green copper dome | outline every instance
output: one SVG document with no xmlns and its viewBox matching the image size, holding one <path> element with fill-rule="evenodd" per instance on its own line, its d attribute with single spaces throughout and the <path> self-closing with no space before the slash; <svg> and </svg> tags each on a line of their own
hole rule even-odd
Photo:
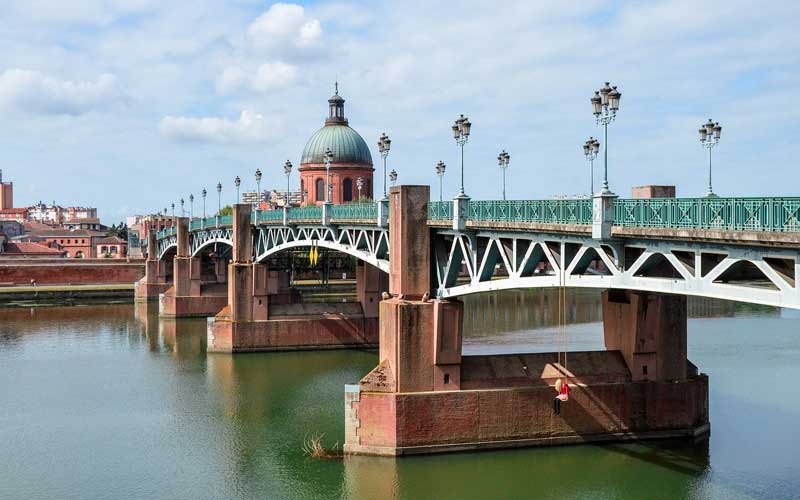
<svg viewBox="0 0 800 500">
<path fill-rule="evenodd" d="M 353 129 L 346 125 L 326 125 L 313 134 L 304 148 L 301 159 L 301 164 L 320 164 L 325 163 L 324 154 L 329 147 L 333 153 L 332 163 L 351 163 L 372 165 L 371 153 L 364 139 Z"/>
<path fill-rule="evenodd" d="M 301 157 L 301 164 L 325 164 L 325 152 L 329 147 L 333 154 L 332 163 L 343 164 L 347 163 L 354 164 L 372 165 L 371 153 L 364 139 L 354 130 L 348 126 L 348 122 L 344 114 L 344 104 L 345 100 L 338 95 L 338 83 L 335 94 L 329 99 L 329 116 L 325 122 L 325 126 L 313 134 L 306 144 Z"/>
</svg>

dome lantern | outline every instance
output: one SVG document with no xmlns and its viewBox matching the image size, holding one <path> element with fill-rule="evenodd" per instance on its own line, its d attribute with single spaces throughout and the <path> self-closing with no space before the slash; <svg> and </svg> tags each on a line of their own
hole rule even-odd
<svg viewBox="0 0 800 500">
<path fill-rule="evenodd" d="M 344 105 L 345 101 L 338 93 L 338 80 L 335 84 L 335 94 L 329 98 L 329 116 L 325 122 L 326 125 L 333 124 L 339 124 L 348 125 L 348 122 L 344 114 Z"/>
</svg>

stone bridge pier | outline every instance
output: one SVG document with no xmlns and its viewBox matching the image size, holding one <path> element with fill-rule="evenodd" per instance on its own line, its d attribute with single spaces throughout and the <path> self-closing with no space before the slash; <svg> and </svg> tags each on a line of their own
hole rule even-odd
<svg viewBox="0 0 800 500">
<path fill-rule="evenodd" d="M 147 249 L 147 258 L 145 264 L 145 276 L 135 283 L 135 302 L 148 301 L 154 301 L 158 299 L 159 295 L 168 290 L 172 285 L 172 274 L 169 268 L 169 263 L 159 259 L 155 225 L 151 226 L 148 232 Z"/>
<path fill-rule="evenodd" d="M 189 219 L 185 217 L 176 218 L 177 252 L 173 260 L 173 285 L 160 296 L 159 313 L 164 317 L 198 317 L 214 315 L 222 309 L 228 301 L 224 291 L 224 286 L 220 287 L 216 281 L 225 279 L 225 274 L 220 270 L 224 268 L 224 263 L 214 262 L 213 278 L 204 280 L 204 276 L 202 268 L 202 257 L 191 257 L 189 234 Z"/>
<path fill-rule="evenodd" d="M 265 263 L 253 262 L 253 237 L 251 227 L 251 206 L 246 204 L 236 204 L 233 210 L 233 243 L 232 260 L 228 266 L 228 283 L 226 306 L 208 322 L 208 352 L 240 352 L 348 348 L 375 348 L 378 343 L 378 305 L 381 293 L 388 288 L 386 274 L 369 265 L 360 265 L 357 269 L 357 295 L 360 301 L 333 304 L 297 303 L 287 299 L 287 286 L 280 271 L 271 271 Z"/>
<path fill-rule="evenodd" d="M 681 297 L 635 292 L 607 292 L 603 295 L 605 351 L 571 352 L 559 362 L 559 353 L 462 356 L 463 303 L 456 300 L 431 300 L 430 234 L 425 229 L 429 188 L 425 186 L 401 186 L 390 189 L 390 297 L 380 303 L 380 364 L 355 385 L 345 387 L 345 452 L 350 454 L 401 455 L 479 449 L 652 438 L 698 437 L 708 432 L 708 381 L 686 358 L 686 299 Z M 569 401 L 562 403 L 560 416 L 553 413 L 554 385 L 558 378 L 568 379 L 571 389 Z"/>
</svg>

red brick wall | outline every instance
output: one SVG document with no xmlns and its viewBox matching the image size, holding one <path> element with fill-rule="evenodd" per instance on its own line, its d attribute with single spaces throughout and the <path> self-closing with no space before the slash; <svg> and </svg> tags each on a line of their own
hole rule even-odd
<svg viewBox="0 0 800 500">
<path fill-rule="evenodd" d="M 16 260 L 12 262 L 0 262 L 0 284 L 30 285 L 31 279 L 35 279 L 38 285 L 55 284 L 131 284 L 144 277 L 144 261 L 121 262 L 109 263 L 107 259 L 97 260 L 89 260 L 83 259 L 75 260 L 59 259 L 46 261 L 41 259 L 33 260 Z"/>
<path fill-rule="evenodd" d="M 332 188 L 331 202 L 335 204 L 345 203 L 342 188 L 344 181 L 348 177 L 352 182 L 352 202 L 358 201 L 358 191 L 356 182 L 358 177 L 363 178 L 363 185 L 361 193 L 362 198 L 375 198 L 373 191 L 373 167 L 368 165 L 350 164 L 331 164 L 330 177 Z M 303 164 L 300 169 L 300 173 L 303 189 L 308 191 L 307 197 L 304 202 L 311 201 L 318 205 L 324 203 L 316 200 L 316 179 L 322 179 L 325 183 L 326 173 L 324 164 Z M 380 191 L 382 195 L 382 185 Z M 324 191 L 322 196 L 324 200 Z"/>
<path fill-rule="evenodd" d="M 599 384 L 588 386 L 573 386 L 569 401 L 563 404 L 560 417 L 552 417 L 552 404 L 555 393 L 552 387 L 537 387 L 496 390 L 468 390 L 444 392 L 400 393 L 361 393 L 356 409 L 360 424 L 357 433 L 361 445 L 394 448 L 421 446 L 485 443 L 499 441 L 599 436 L 610 433 L 685 430 L 708 423 L 708 379 L 704 375 L 683 382 L 673 383 L 650 382 Z"/>
</svg>

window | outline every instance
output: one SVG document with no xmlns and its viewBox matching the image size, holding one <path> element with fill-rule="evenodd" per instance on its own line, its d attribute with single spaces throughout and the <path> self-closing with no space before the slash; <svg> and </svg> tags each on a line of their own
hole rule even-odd
<svg viewBox="0 0 800 500">
<path fill-rule="evenodd" d="M 353 200 L 353 183 L 351 178 L 345 178 L 343 184 L 343 201 L 348 202 Z"/>
<path fill-rule="evenodd" d="M 315 185 L 316 185 L 315 192 L 315 201 L 325 201 L 324 186 L 324 180 L 321 178 L 317 178 Z"/>
</svg>

